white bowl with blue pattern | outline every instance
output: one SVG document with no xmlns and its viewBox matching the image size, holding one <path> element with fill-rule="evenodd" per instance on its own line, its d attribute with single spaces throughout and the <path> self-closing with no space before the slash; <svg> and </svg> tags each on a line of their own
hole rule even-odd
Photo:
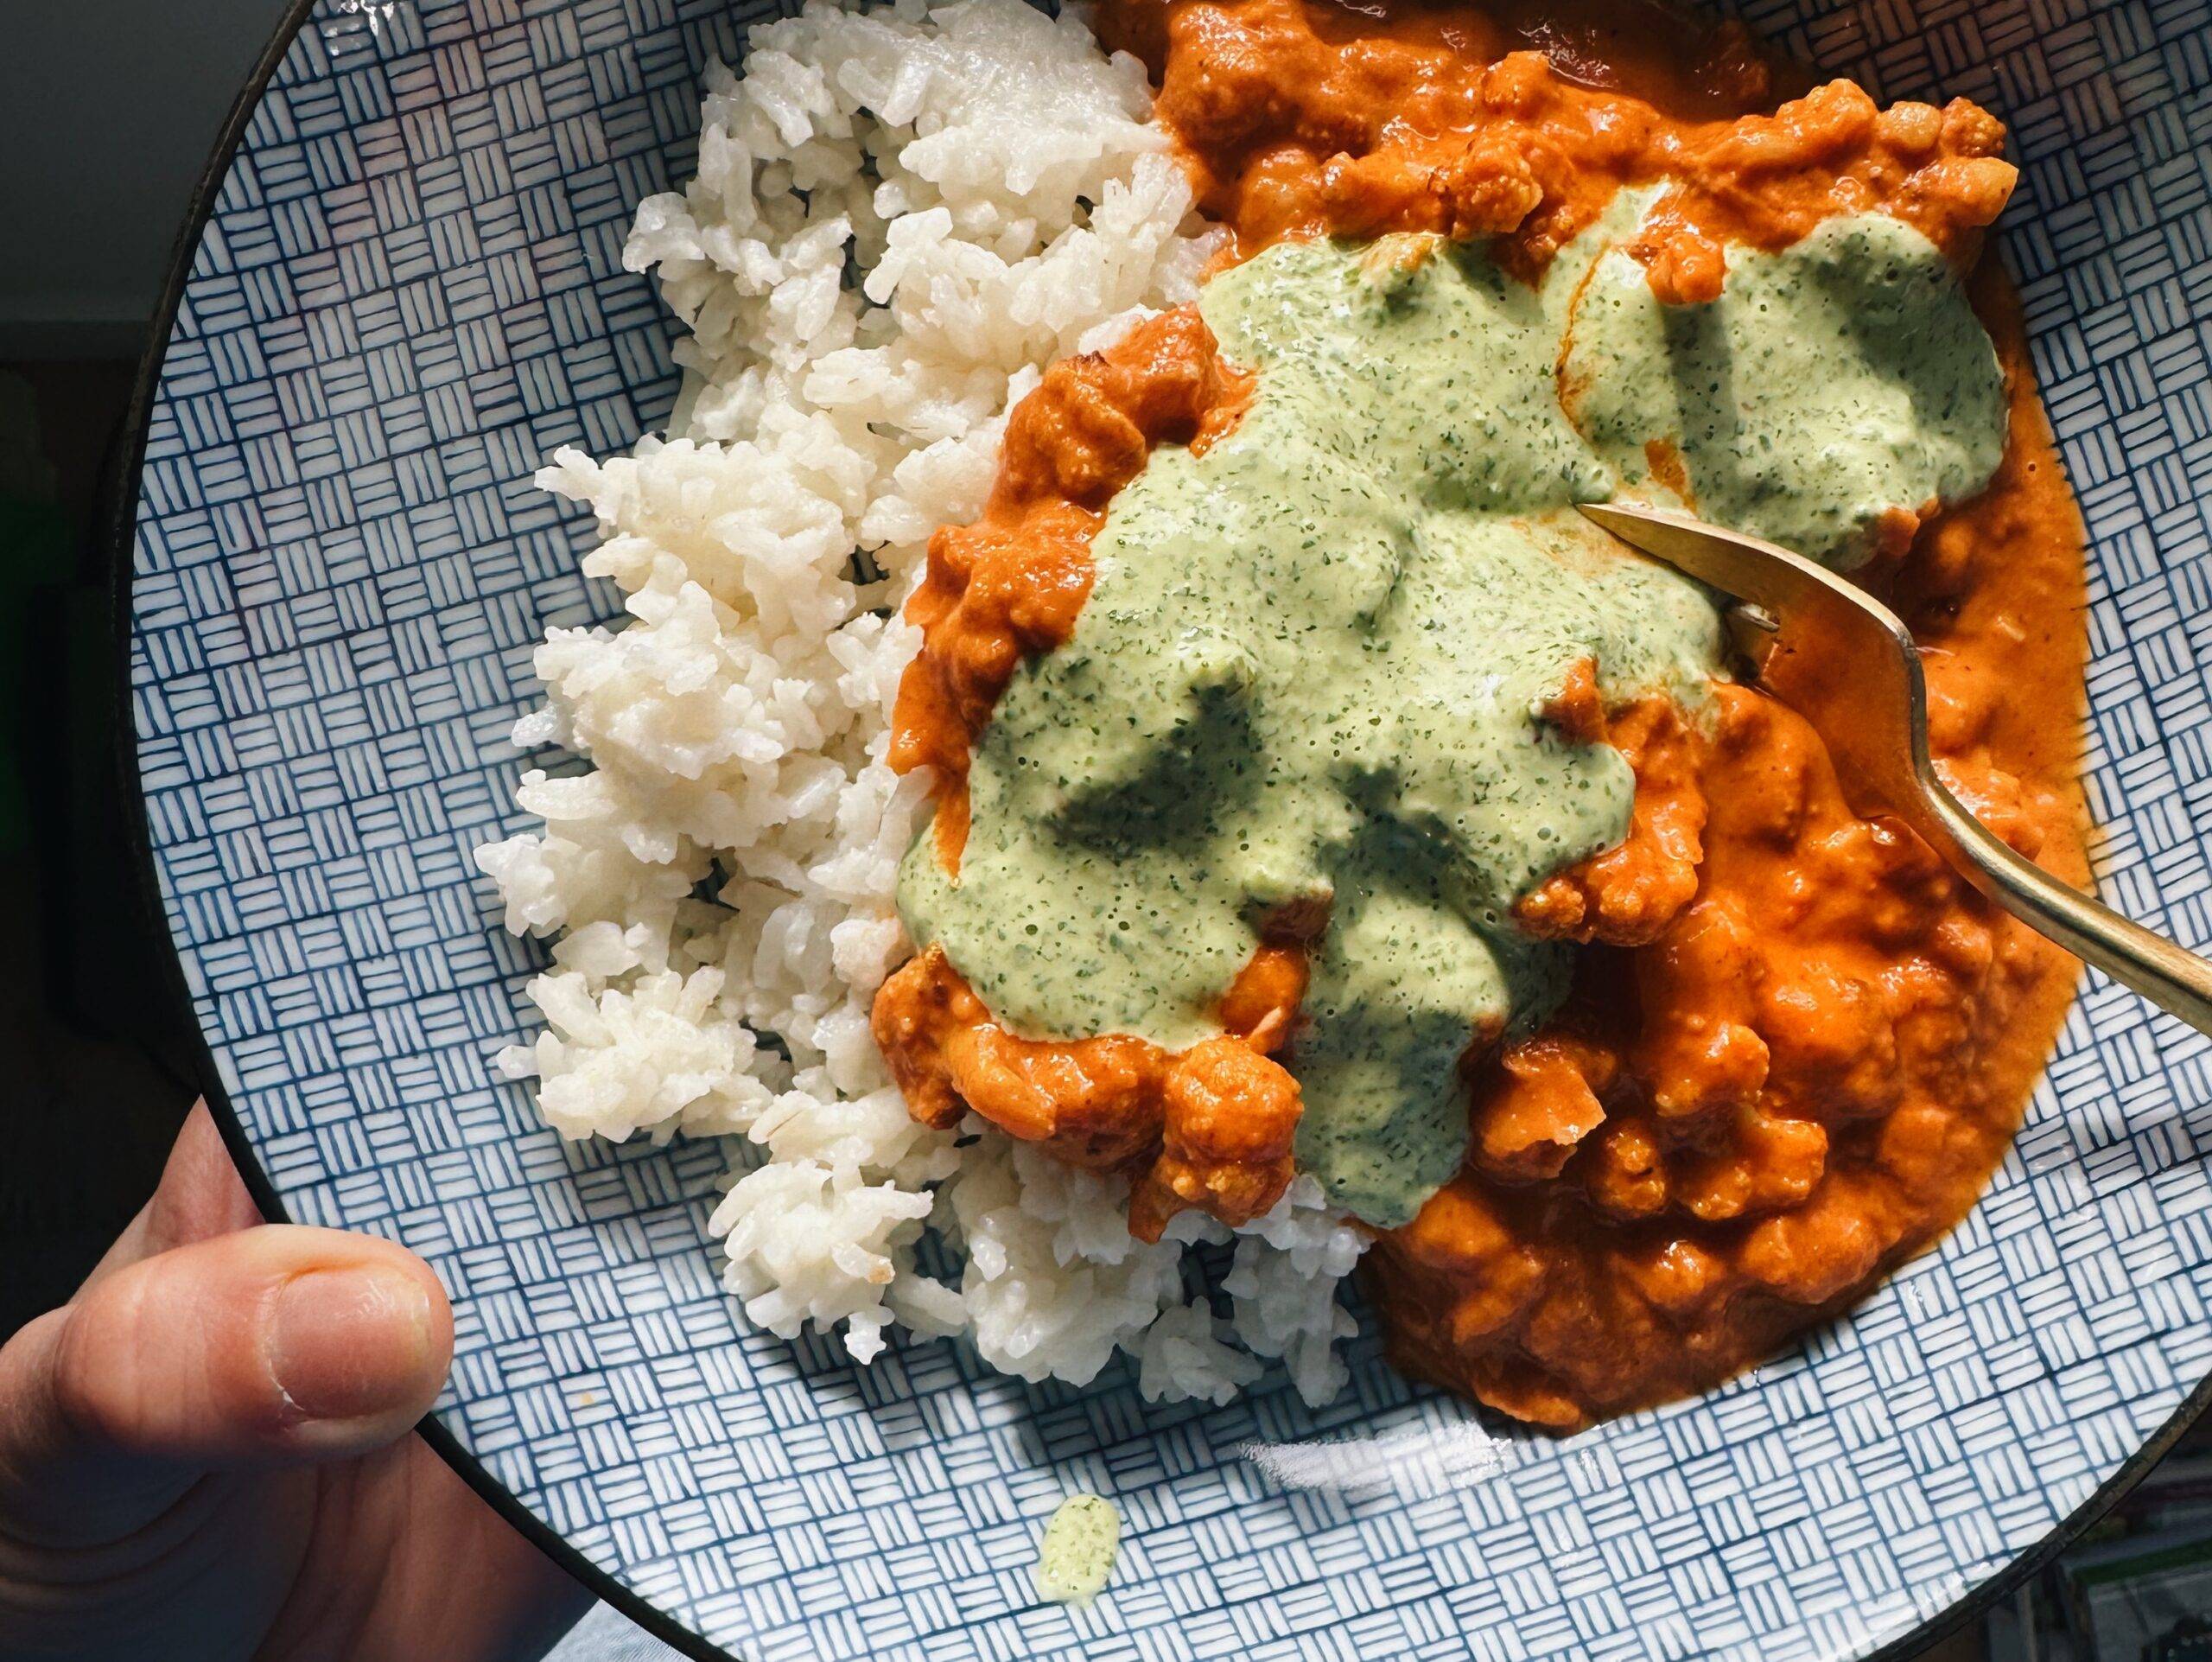
<svg viewBox="0 0 2212 1662">
<path fill-rule="evenodd" d="M 505 935 L 469 848 L 517 828 L 512 720 L 536 701 L 530 650 L 548 626 L 612 618 L 614 600 L 576 575 L 592 525 L 528 483 L 556 445 L 621 451 L 671 405 L 670 325 L 618 252 L 634 202 L 689 173 L 702 60 L 735 57 L 764 5 L 704 0 L 301 0 L 243 98 L 209 175 L 146 377 L 129 598 L 130 692 L 149 862 L 236 1151 L 270 1214 L 391 1235 L 428 1258 L 454 1296 L 458 1354 L 431 1433 L 466 1475 L 605 1594 L 695 1656 L 788 1659 L 1172 1659 L 1843 1658 L 1904 1652 L 2044 1560 L 2142 1472 L 2206 1400 L 2212 1366 L 2212 1051 L 2101 978 L 2086 986 L 2017 1145 L 1974 1215 L 1843 1321 L 1724 1390 L 1558 1441 L 1535 1436 L 1362 1493 L 1287 1487 L 1244 1456 L 1247 1445 L 1465 1423 L 1466 1410 L 1399 1379 L 1363 1344 L 1344 1398 L 1310 1413 L 1279 1379 L 1230 1408 L 1146 1406 L 1120 1373 L 1084 1391 L 1020 1385 L 944 1342 L 906 1342 L 865 1371 L 825 1344 L 753 1333 L 715 1283 L 705 1245 L 716 1149 L 566 1146 L 487 1063 L 522 1028 L 534 949 Z M 2007 120 L 2024 171 L 2003 247 L 2023 286 L 2044 396 L 2093 535 L 2090 789 L 2106 892 L 2185 941 L 2212 939 L 2212 708 L 2201 657 L 2212 652 L 2212 0 L 1753 0 L 1745 15 L 1793 52 L 1890 97 L 1967 94 Z M 1127 1520 L 1113 1588 L 1087 1613 L 1037 1604 L 1029 1576 L 1043 1518 L 1074 1489 L 1112 1496 Z"/>
</svg>

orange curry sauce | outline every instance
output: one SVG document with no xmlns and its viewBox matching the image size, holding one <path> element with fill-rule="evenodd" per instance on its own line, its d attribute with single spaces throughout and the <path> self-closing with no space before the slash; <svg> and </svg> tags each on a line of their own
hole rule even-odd
<svg viewBox="0 0 2212 1662">
<path fill-rule="evenodd" d="M 1538 1033 L 1508 1046 L 1471 1034 L 1467 1162 L 1408 1226 L 1378 1235 L 1366 1272 L 1397 1366 L 1523 1418 L 1563 1429 L 1717 1383 L 1852 1299 L 1966 1212 L 2007 1144 L 2071 993 L 2074 964 L 1982 901 L 1897 822 L 1854 812 L 1816 735 L 1781 702 L 1723 685 L 1708 733 L 1653 699 L 1608 711 L 1578 672 L 1547 714 L 1566 730 L 1619 745 L 1638 780 L 1628 839 L 1536 888 L 1517 910 L 1531 932 L 1586 942 L 1571 999 Z M 1785 246 L 1827 215 L 1879 207 L 1912 222 L 1967 270 L 2013 182 L 1995 120 L 1971 105 L 1877 106 L 1845 82 L 1805 91 L 1732 26 L 1707 29 L 1649 0 L 1497 0 L 1485 7 L 1287 0 L 1108 0 L 1102 32 L 1147 62 L 1205 212 L 1235 232 L 1234 260 L 1282 238 L 1421 230 L 1489 239 L 1506 268 L 1533 276 L 1628 182 L 1674 180 L 1633 250 L 1662 300 L 1698 301 L 1719 291 L 1726 242 Z M 1132 1036 L 1037 1042 L 1004 1032 L 935 949 L 887 981 L 875 1005 L 876 1037 L 918 1118 L 949 1125 L 966 1107 L 1071 1161 L 1133 1176 L 1132 1229 L 1149 1239 L 1186 1205 L 1239 1223 L 1272 1205 L 1289 1180 L 1300 1099 L 1289 1072 L 1308 940 L 1325 919 L 1276 919 L 1220 1011 L 1226 1035 L 1173 1054 Z M 939 770 L 938 857 L 957 869 L 969 750 L 1018 663 L 1068 639 L 1091 583 L 1088 546 L 1110 499 L 1160 442 L 1204 445 L 1234 423 L 1251 391 L 1191 307 L 1154 319 L 1111 350 L 1056 366 L 1011 419 L 997 487 L 980 522 L 940 532 L 909 614 L 926 632 L 895 712 L 893 762 Z M 1924 648 L 1940 765 L 1980 816 L 2015 845 L 2073 879 L 2085 873 L 2075 751 L 2082 701 L 2082 534 L 2030 381 L 2018 313 L 2000 278 L 1977 272 L 1972 291 L 2009 376 L 2012 433 L 2004 467 L 1980 498 L 1932 517 L 1893 513 L 1866 581 L 1899 608 Z"/>
</svg>

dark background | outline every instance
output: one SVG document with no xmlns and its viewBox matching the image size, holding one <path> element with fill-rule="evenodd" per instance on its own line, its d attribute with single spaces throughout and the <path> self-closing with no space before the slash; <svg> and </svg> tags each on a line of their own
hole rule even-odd
<svg viewBox="0 0 2212 1662">
<path fill-rule="evenodd" d="M 65 1296 L 151 1188 L 168 1143 L 194 1094 L 185 1028 L 169 997 L 162 939 L 142 907 L 124 839 L 105 492 L 138 360 L 184 213 L 223 118 L 286 8 L 287 0 L 0 0 L 7 49 L 0 54 L 0 1334 Z"/>
<path fill-rule="evenodd" d="M 0 1103 L 8 1104 L 5 1155 L 0 1155 L 0 1335 L 66 1296 L 151 1189 L 168 1145 L 195 1092 L 185 1020 L 169 995 L 162 939 L 141 900 L 136 864 L 127 845 L 121 767 L 105 488 L 135 370 L 112 360 L 0 364 Z"/>
</svg>

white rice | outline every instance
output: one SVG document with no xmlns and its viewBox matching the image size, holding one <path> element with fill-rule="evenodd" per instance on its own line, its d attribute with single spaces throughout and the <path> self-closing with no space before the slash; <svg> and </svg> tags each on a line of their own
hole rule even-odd
<svg viewBox="0 0 2212 1662">
<path fill-rule="evenodd" d="M 816 1 L 800 16 L 754 28 L 742 77 L 710 67 L 696 179 L 641 205 L 626 252 L 692 331 L 677 352 L 687 376 L 670 435 L 605 462 L 563 449 L 538 483 L 594 509 L 603 538 L 583 568 L 619 585 L 630 616 L 620 631 L 554 629 L 535 656 L 549 702 L 517 725 L 518 745 L 560 744 L 591 764 L 574 777 L 526 773 L 517 799 L 546 827 L 478 850 L 514 932 L 555 938 L 551 966 L 529 986 L 548 1029 L 497 1060 L 506 1078 L 535 1077 L 543 1113 L 565 1137 L 733 1136 L 734 1178 L 711 1222 L 748 1318 L 782 1336 L 837 1326 L 855 1360 L 876 1356 L 887 1323 L 968 1337 L 990 1365 L 1027 1379 L 1087 1383 L 1120 1348 L 1135 1355 L 1147 1396 L 1226 1401 L 1280 1356 L 1309 1400 L 1326 1401 L 1344 1379 L 1333 1344 L 1353 1327 L 1335 1296 L 1364 1244 L 1306 1179 L 1236 1242 L 1224 1321 L 1183 1273 L 1183 1245 L 1217 1226 L 1188 1213 L 1156 1247 L 1128 1235 L 1125 1184 L 1069 1168 L 972 1119 L 957 1136 L 917 1126 L 883 1067 L 868 1025 L 874 990 L 911 950 L 892 907 L 896 864 L 925 810 L 930 781 L 885 765 L 890 705 L 919 634 L 895 615 L 920 573 L 928 534 L 982 511 L 1007 410 L 1058 356 L 1105 344 L 1151 311 L 1189 299 L 1217 236 L 1197 218 L 1137 62 L 1103 55 L 1075 8 L 1056 21 L 1015 0 L 846 10 Z M 932 1228 L 965 1264 L 956 1288 L 918 1270 L 914 1246 Z M 861 552 L 881 577 L 854 581 Z"/>
</svg>

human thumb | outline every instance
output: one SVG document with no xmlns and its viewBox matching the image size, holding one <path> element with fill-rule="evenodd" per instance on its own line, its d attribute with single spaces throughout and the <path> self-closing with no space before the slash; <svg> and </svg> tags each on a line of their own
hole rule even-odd
<svg viewBox="0 0 2212 1662">
<path fill-rule="evenodd" d="M 112 1540 L 160 1512 L 206 1470 L 350 1457 L 393 1441 L 429 1410 L 451 1360 L 451 1310 L 431 1270 L 410 1252 L 375 1238 L 289 1226 L 264 1226 L 178 1246 L 99 1278 L 67 1306 L 34 1321 L 0 1351 L 0 1532 L 55 1545 Z"/>
</svg>

